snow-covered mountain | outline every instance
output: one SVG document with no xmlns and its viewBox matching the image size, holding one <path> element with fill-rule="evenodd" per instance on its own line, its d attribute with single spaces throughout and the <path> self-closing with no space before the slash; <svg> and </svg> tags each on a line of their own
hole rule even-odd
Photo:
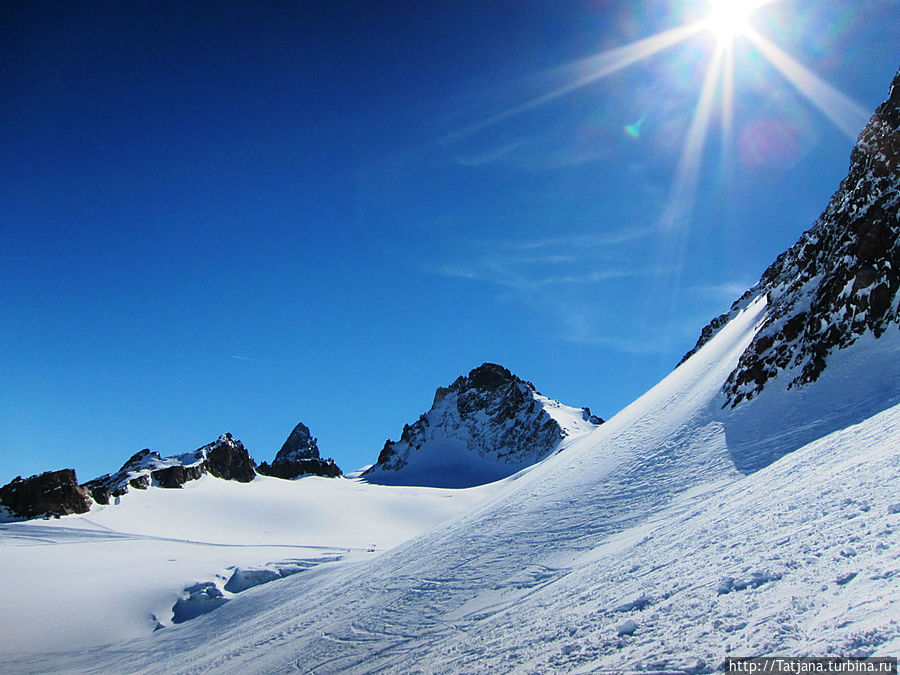
<svg viewBox="0 0 900 675">
<path fill-rule="evenodd" d="M 526 471 L 489 486 L 467 490 L 413 488 L 406 505 L 392 496 L 383 513 L 394 517 L 478 491 L 483 500 L 386 552 L 278 578 L 236 594 L 215 611 L 128 642 L 83 649 L 1 647 L 3 664 L 12 672 L 78 671 L 83 672 L 515 672 L 706 673 L 718 669 L 726 656 L 783 655 L 894 655 L 900 652 L 900 504 L 900 332 L 896 326 L 896 264 L 898 162 L 877 159 L 896 146 L 897 75 L 888 103 L 870 122 L 853 154 L 850 174 L 815 227 L 763 277 L 763 281 L 706 331 L 697 349 L 666 378 L 611 419 Z M 59 599 L 39 589 L 22 601 L 27 573 L 52 555 L 5 546 L 2 582 L 20 607 L 51 615 Z M 176 493 L 185 498 L 204 485 L 251 491 L 266 484 L 293 489 L 298 483 L 263 478 L 248 485 L 203 479 Z M 41 523 L 12 523 L 2 535 L 40 537 Z M 1 628 L 21 631 L 24 612 L 0 608 Z M 304 478 L 356 490 L 401 490 L 362 482 Z M 223 499 L 214 513 L 255 520 L 256 515 Z M 864 231 L 873 221 L 881 235 L 869 256 Z M 892 294 L 887 305 L 871 296 L 883 283 Z M 420 500 L 419 490 L 439 497 L 431 503 Z M 65 516 L 58 524 L 78 523 L 80 516 Z M 154 498 L 152 490 L 129 498 Z M 254 528 L 233 526 L 249 537 Z M 108 508 L 109 518 L 127 512 Z M 236 559 L 243 549 L 224 550 Z"/>
<path fill-rule="evenodd" d="M 334 477 L 341 476 L 342 472 L 332 459 L 321 459 L 316 442 L 305 425 L 300 422 L 293 430 L 276 456 L 271 466 L 264 461 L 258 468 L 241 442 L 226 432 L 215 441 L 193 451 L 165 457 L 147 448 L 132 455 L 118 471 L 95 478 L 79 486 L 74 469 L 50 471 L 24 479 L 20 476 L 0 488 L 0 516 L 4 511 L 14 518 L 31 518 L 41 516 L 58 516 L 88 512 L 96 504 L 120 503 L 121 498 L 131 490 L 183 488 L 186 483 L 197 480 L 207 474 L 228 481 L 251 482 L 258 473 L 279 478 L 292 479 L 307 475 Z"/>
<path fill-rule="evenodd" d="M 423 485 L 441 487 L 468 487 L 498 480 L 534 464 L 595 429 L 603 421 L 585 408 L 573 408 L 541 395 L 530 382 L 521 379 L 500 365 L 485 363 L 446 387 L 437 388 L 431 409 L 412 424 L 405 425 L 399 441 L 387 441 L 374 466 L 364 473 L 365 480 L 376 483 L 402 485 Z"/>
</svg>

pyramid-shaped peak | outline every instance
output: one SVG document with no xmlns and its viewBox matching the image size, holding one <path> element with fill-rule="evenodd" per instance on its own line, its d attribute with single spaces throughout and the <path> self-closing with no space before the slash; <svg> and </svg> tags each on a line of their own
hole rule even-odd
<svg viewBox="0 0 900 675">
<path fill-rule="evenodd" d="M 300 421 L 294 428 L 286 440 L 277 454 L 275 460 L 276 462 L 300 459 L 319 459 L 320 455 L 317 445 L 317 439 L 312 437 L 309 428 Z"/>
</svg>

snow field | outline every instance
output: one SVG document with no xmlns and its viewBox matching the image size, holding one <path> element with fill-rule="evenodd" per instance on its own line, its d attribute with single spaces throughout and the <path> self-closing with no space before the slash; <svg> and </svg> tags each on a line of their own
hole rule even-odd
<svg viewBox="0 0 900 675">
<path fill-rule="evenodd" d="M 248 485 L 205 476 L 178 489 L 131 490 L 118 505 L 96 506 L 88 515 L 0 524 L 0 593 L 4 599 L 0 609 L 0 654 L 42 652 L 48 649 L 48 635 L 52 635 L 51 650 L 70 650 L 123 641 L 151 633 L 158 624 L 171 625 L 173 607 L 185 588 L 199 582 L 214 582 L 227 598 L 235 597 L 224 588 L 236 568 L 258 569 L 290 566 L 292 560 L 327 560 L 339 557 L 343 563 L 369 558 L 467 508 L 499 487 L 495 485 L 465 490 L 384 487 L 351 480 L 310 477 L 292 482 L 261 476 Z"/>
</svg>

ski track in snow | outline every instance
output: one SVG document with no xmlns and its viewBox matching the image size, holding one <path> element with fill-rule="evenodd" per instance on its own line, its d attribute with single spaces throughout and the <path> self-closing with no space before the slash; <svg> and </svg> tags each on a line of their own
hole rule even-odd
<svg viewBox="0 0 900 675">
<path fill-rule="evenodd" d="M 727 438 L 729 411 L 721 409 L 720 387 L 765 315 L 765 300 L 758 299 L 669 377 L 596 431 L 536 467 L 505 482 L 494 495 L 442 525 L 364 562 L 322 567 L 251 590 L 211 614 L 130 642 L 72 652 L 7 657 L 7 666 L 16 671 L 75 670 L 81 672 L 418 672 L 441 673 L 524 672 L 711 672 L 727 657 L 769 654 L 855 655 L 888 654 L 900 647 L 900 509 L 895 488 L 900 470 L 900 405 L 805 445 L 748 477 L 736 470 Z"/>
<path fill-rule="evenodd" d="M 75 543 L 87 543 L 103 541 L 120 541 L 124 540 L 168 542 L 208 547 L 239 548 L 264 548 L 317 549 L 349 551 L 369 551 L 371 547 L 355 546 L 330 546 L 311 544 L 282 544 L 278 543 L 254 544 L 226 543 L 148 535 L 137 533 L 119 532 L 106 528 L 100 531 L 93 531 L 80 528 L 31 525 L 17 523 L 13 526 L 0 526 L 0 535 L 3 545 L 34 546 L 52 545 L 57 546 Z"/>
</svg>

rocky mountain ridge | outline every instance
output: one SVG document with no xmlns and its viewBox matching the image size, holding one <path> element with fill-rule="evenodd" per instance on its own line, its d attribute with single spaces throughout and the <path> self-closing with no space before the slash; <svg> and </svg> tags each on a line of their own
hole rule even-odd
<svg viewBox="0 0 900 675">
<path fill-rule="evenodd" d="M 146 490 L 152 487 L 168 489 L 177 489 L 207 474 L 220 479 L 247 483 L 257 476 L 256 464 L 241 441 L 226 432 L 215 441 L 190 452 L 163 457 L 157 452 L 146 448 L 134 454 L 116 471 L 79 484 L 74 469 L 66 469 L 46 472 L 26 478 L 19 476 L 0 489 L 0 504 L 12 517 L 23 518 L 55 516 L 89 512 L 94 503 L 107 506 L 112 501 L 116 502 L 131 490 Z M 315 459 L 302 464 L 304 470 L 290 477 L 310 473 L 333 476 L 342 475 L 332 460 Z"/>
<path fill-rule="evenodd" d="M 572 408 L 541 395 L 532 385 L 498 364 L 485 363 L 446 387 L 437 388 L 431 410 L 411 425 L 405 425 L 399 442 L 387 441 L 375 465 L 363 475 L 371 482 L 394 482 L 410 476 L 411 484 L 447 482 L 442 487 L 464 487 L 490 482 L 511 474 L 550 455 L 566 437 L 585 434 L 604 421 L 585 408 Z M 131 491 L 153 488 L 176 489 L 207 474 L 222 479 L 249 483 L 259 474 L 289 480 L 308 475 L 338 477 L 343 475 L 333 458 L 323 459 L 307 425 L 298 422 L 271 463 L 256 464 L 242 443 L 229 433 L 196 450 L 167 457 L 146 448 L 132 455 L 118 470 L 79 485 L 72 469 L 47 473 L 25 479 L 18 477 L 0 491 L 0 502 L 14 517 L 58 516 L 89 511 L 93 504 L 108 505 Z M 405 469 L 410 462 L 422 469 L 422 457 L 429 455 L 430 468 L 413 476 Z"/>
<path fill-rule="evenodd" d="M 758 395 L 771 380 L 784 371 L 788 389 L 815 381 L 826 367 L 829 354 L 849 346 L 869 332 L 877 339 L 900 324 L 900 162 L 900 74 L 898 70 L 886 101 L 877 109 L 862 132 L 852 152 L 849 171 L 815 225 L 765 271 L 759 282 L 738 299 L 729 311 L 717 317 L 704 328 L 696 346 L 682 359 L 683 363 L 753 299 L 765 293 L 769 305 L 763 324 L 723 386 L 726 406 L 733 407 Z"/>
<path fill-rule="evenodd" d="M 133 455 L 117 472 L 98 477 L 84 484 L 95 501 L 100 504 L 108 504 L 111 498 L 116 498 L 126 494 L 131 489 L 146 489 L 153 485 L 165 488 L 181 488 L 186 482 L 198 479 L 206 473 L 221 479 L 248 483 L 256 476 L 255 463 L 242 443 L 227 432 L 213 442 L 191 452 L 163 458 L 158 452 L 145 449 Z"/>
</svg>

